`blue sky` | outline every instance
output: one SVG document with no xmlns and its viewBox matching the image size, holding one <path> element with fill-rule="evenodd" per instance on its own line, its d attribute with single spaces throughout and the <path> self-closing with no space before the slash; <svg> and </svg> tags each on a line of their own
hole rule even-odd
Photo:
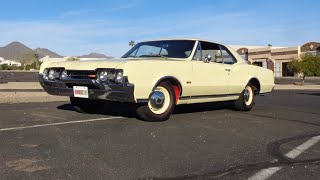
<svg viewBox="0 0 320 180">
<path fill-rule="evenodd" d="M 0 47 L 14 41 L 19 41 L 32 48 L 45 47 L 64 55 L 79 55 L 91 52 L 97 52 L 119 57 L 129 49 L 128 40 L 140 41 L 157 38 L 187 37 L 202 38 L 234 45 L 266 45 L 270 43 L 274 46 L 297 46 L 309 41 L 320 41 L 320 15 L 319 11 L 320 1 L 269 0 L 265 1 L 243 0 L 231 0 L 225 1 L 203 0 L 192 1 L 182 0 L 163 0 L 159 1 L 145 0 L 120 0 L 114 1 L 100 0 L 40 0 L 29 0 L 25 1 L 19 0 L 1 0 L 0 31 Z"/>
</svg>

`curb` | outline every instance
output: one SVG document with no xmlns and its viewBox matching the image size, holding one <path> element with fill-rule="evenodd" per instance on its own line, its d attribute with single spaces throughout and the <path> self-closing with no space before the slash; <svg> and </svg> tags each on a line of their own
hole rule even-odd
<svg viewBox="0 0 320 180">
<path fill-rule="evenodd" d="M 1 89 L 0 87 L 0 92 L 46 92 L 42 89 Z"/>
<path fill-rule="evenodd" d="M 8 82 L 6 83 L 1 84 L 0 82 L 0 89 L 12 90 L 29 89 L 43 89 L 40 84 L 39 82 Z"/>
<path fill-rule="evenodd" d="M 284 85 L 276 84 L 274 90 L 320 90 L 320 85 L 303 85 L 305 86 L 297 85 Z"/>
</svg>

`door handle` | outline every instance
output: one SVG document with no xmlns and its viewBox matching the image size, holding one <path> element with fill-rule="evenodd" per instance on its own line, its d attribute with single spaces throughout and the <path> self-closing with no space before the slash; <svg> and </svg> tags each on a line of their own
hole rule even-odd
<svg viewBox="0 0 320 180">
<path fill-rule="evenodd" d="M 224 70 L 230 72 L 232 70 L 230 69 L 226 69 Z"/>
</svg>

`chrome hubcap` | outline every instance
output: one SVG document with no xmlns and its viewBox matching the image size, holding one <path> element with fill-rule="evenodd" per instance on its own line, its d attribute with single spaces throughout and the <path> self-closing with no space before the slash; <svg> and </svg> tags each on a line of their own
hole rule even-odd
<svg viewBox="0 0 320 180">
<path fill-rule="evenodd" d="M 158 91 L 155 91 L 150 98 L 150 103 L 152 107 L 158 109 L 163 107 L 165 99 L 165 97 L 163 93 Z"/>
<path fill-rule="evenodd" d="M 247 89 L 245 89 L 244 92 L 244 98 L 246 102 L 248 102 L 250 97 L 250 91 Z"/>
</svg>

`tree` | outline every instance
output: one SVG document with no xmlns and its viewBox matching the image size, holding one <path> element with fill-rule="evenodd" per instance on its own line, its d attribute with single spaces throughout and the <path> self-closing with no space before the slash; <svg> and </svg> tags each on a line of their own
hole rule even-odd
<svg viewBox="0 0 320 180">
<path fill-rule="evenodd" d="M 287 68 L 292 71 L 296 73 L 302 74 L 302 78 L 301 85 L 305 85 L 304 84 L 306 76 L 320 76 L 320 57 L 312 54 L 311 53 L 307 53 L 300 56 L 299 58 L 295 59 L 294 59 L 290 62 L 288 64 Z"/>
<path fill-rule="evenodd" d="M 38 61 L 38 57 L 37 59 L 38 56 L 34 53 L 26 53 L 22 55 L 18 58 L 19 60 L 23 66 L 24 67 L 29 64 L 31 64 Z"/>
<path fill-rule="evenodd" d="M 40 66 L 41 64 L 39 60 L 39 54 L 35 53 L 37 54 L 34 54 L 34 55 L 36 59 L 36 69 L 40 69 Z"/>
<path fill-rule="evenodd" d="M 130 41 L 129 42 L 129 46 L 134 46 L 135 44 L 136 43 L 132 40 Z"/>
</svg>

